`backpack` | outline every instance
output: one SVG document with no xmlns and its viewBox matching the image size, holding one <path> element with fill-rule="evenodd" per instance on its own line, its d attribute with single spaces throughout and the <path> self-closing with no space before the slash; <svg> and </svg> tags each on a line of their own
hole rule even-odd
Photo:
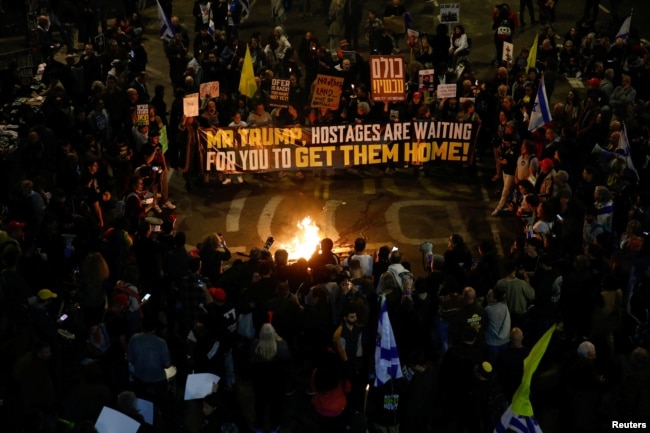
<svg viewBox="0 0 650 433">
<path fill-rule="evenodd" d="M 413 273 L 406 271 L 399 274 L 400 281 L 398 281 L 394 274 L 389 271 L 385 271 L 387 272 L 382 273 L 379 280 L 378 288 L 378 292 L 383 293 L 388 293 L 392 291 L 397 291 L 401 292 L 404 290 L 412 290 L 413 286 Z"/>
<path fill-rule="evenodd" d="M 115 290 L 116 294 L 119 293 L 125 294 L 128 298 L 129 302 L 129 312 L 139 312 L 139 315 L 142 316 L 142 312 L 139 308 L 140 300 L 140 296 L 136 288 L 132 285 L 121 280 L 116 283 Z"/>
<path fill-rule="evenodd" d="M 117 217 L 123 216 L 125 215 L 126 203 L 131 196 L 135 196 L 138 195 L 134 192 L 131 192 L 125 196 L 120 200 L 116 202 L 114 212 L 114 216 Z"/>
<path fill-rule="evenodd" d="M 88 348 L 92 355 L 99 356 L 107 352 L 111 344 L 110 337 L 106 323 L 103 322 L 98 324 L 91 327 L 89 331 L 88 342 Z"/>
</svg>

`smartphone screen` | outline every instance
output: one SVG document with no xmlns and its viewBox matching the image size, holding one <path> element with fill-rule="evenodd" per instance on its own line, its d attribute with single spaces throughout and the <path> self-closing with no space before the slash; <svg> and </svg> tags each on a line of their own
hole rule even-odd
<svg viewBox="0 0 650 433">
<path fill-rule="evenodd" d="M 149 299 L 151 295 L 152 294 L 147 294 L 143 297 L 143 301 L 145 301 L 149 300 Z"/>
<path fill-rule="evenodd" d="M 64 314 L 60 316 L 59 320 L 61 321 L 65 321 L 68 317 L 68 315 L 66 314 Z"/>
</svg>

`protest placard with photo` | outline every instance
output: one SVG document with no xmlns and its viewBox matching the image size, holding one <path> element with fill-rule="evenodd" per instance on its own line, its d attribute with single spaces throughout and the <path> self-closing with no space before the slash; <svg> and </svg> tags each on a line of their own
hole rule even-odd
<svg viewBox="0 0 650 433">
<path fill-rule="evenodd" d="M 407 44 L 409 48 L 416 48 L 419 41 L 419 32 L 413 29 L 407 29 Z"/>
<path fill-rule="evenodd" d="M 502 60 L 506 62 L 506 63 L 510 63 L 513 62 L 514 54 L 514 47 L 513 43 L 511 43 L 504 41 L 503 43 L 503 47 Z"/>
<path fill-rule="evenodd" d="M 200 99 L 203 100 L 207 98 L 210 99 L 219 97 L 219 81 L 211 81 L 213 82 L 202 83 L 200 86 Z"/>
<path fill-rule="evenodd" d="M 429 91 L 433 91 L 435 86 L 434 85 L 434 73 L 435 73 L 434 69 L 425 69 L 419 71 L 418 82 L 418 90 L 422 92 Z"/>
<path fill-rule="evenodd" d="M 440 22 L 444 24 L 458 23 L 459 21 L 460 3 L 455 3 L 453 4 L 440 4 Z"/>
</svg>

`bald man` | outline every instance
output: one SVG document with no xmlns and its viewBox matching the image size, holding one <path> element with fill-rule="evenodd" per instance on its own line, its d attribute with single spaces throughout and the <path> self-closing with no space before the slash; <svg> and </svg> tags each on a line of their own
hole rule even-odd
<svg viewBox="0 0 650 433">
<path fill-rule="evenodd" d="M 461 344 L 463 331 L 468 326 L 474 328 L 478 335 L 477 341 L 483 344 L 485 333 L 488 323 L 488 319 L 487 314 L 483 308 L 476 302 L 476 292 L 474 288 L 468 286 L 463 290 L 462 297 L 463 304 L 454 317 L 450 325 L 449 333 L 450 345 Z"/>
</svg>

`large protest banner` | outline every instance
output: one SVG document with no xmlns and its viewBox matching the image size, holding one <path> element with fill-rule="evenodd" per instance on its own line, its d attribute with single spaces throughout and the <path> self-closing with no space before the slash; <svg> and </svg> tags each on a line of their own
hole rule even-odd
<svg viewBox="0 0 650 433">
<path fill-rule="evenodd" d="M 405 74 L 404 59 L 400 56 L 370 56 L 371 78 L 371 85 L 372 97 L 374 101 L 384 101 L 399 102 L 405 100 Z"/>
<path fill-rule="evenodd" d="M 286 79 L 281 79 L 273 78 L 271 84 L 270 92 L 269 97 L 269 105 L 273 107 L 287 107 L 289 103 L 290 80 Z"/>
<path fill-rule="evenodd" d="M 344 168 L 354 166 L 392 163 L 417 165 L 432 161 L 446 161 L 460 163 L 469 161 L 476 127 L 471 123 L 430 121 L 426 122 L 399 122 L 385 124 L 336 125 L 313 127 L 306 127 L 200 128 L 198 132 L 200 144 L 206 152 L 205 171 L 255 172 L 285 170 L 296 170 L 330 168 Z"/>
<path fill-rule="evenodd" d="M 344 78 L 318 74 L 315 81 L 311 103 L 311 108 L 328 108 L 334 110 L 338 110 L 344 81 Z"/>
</svg>

